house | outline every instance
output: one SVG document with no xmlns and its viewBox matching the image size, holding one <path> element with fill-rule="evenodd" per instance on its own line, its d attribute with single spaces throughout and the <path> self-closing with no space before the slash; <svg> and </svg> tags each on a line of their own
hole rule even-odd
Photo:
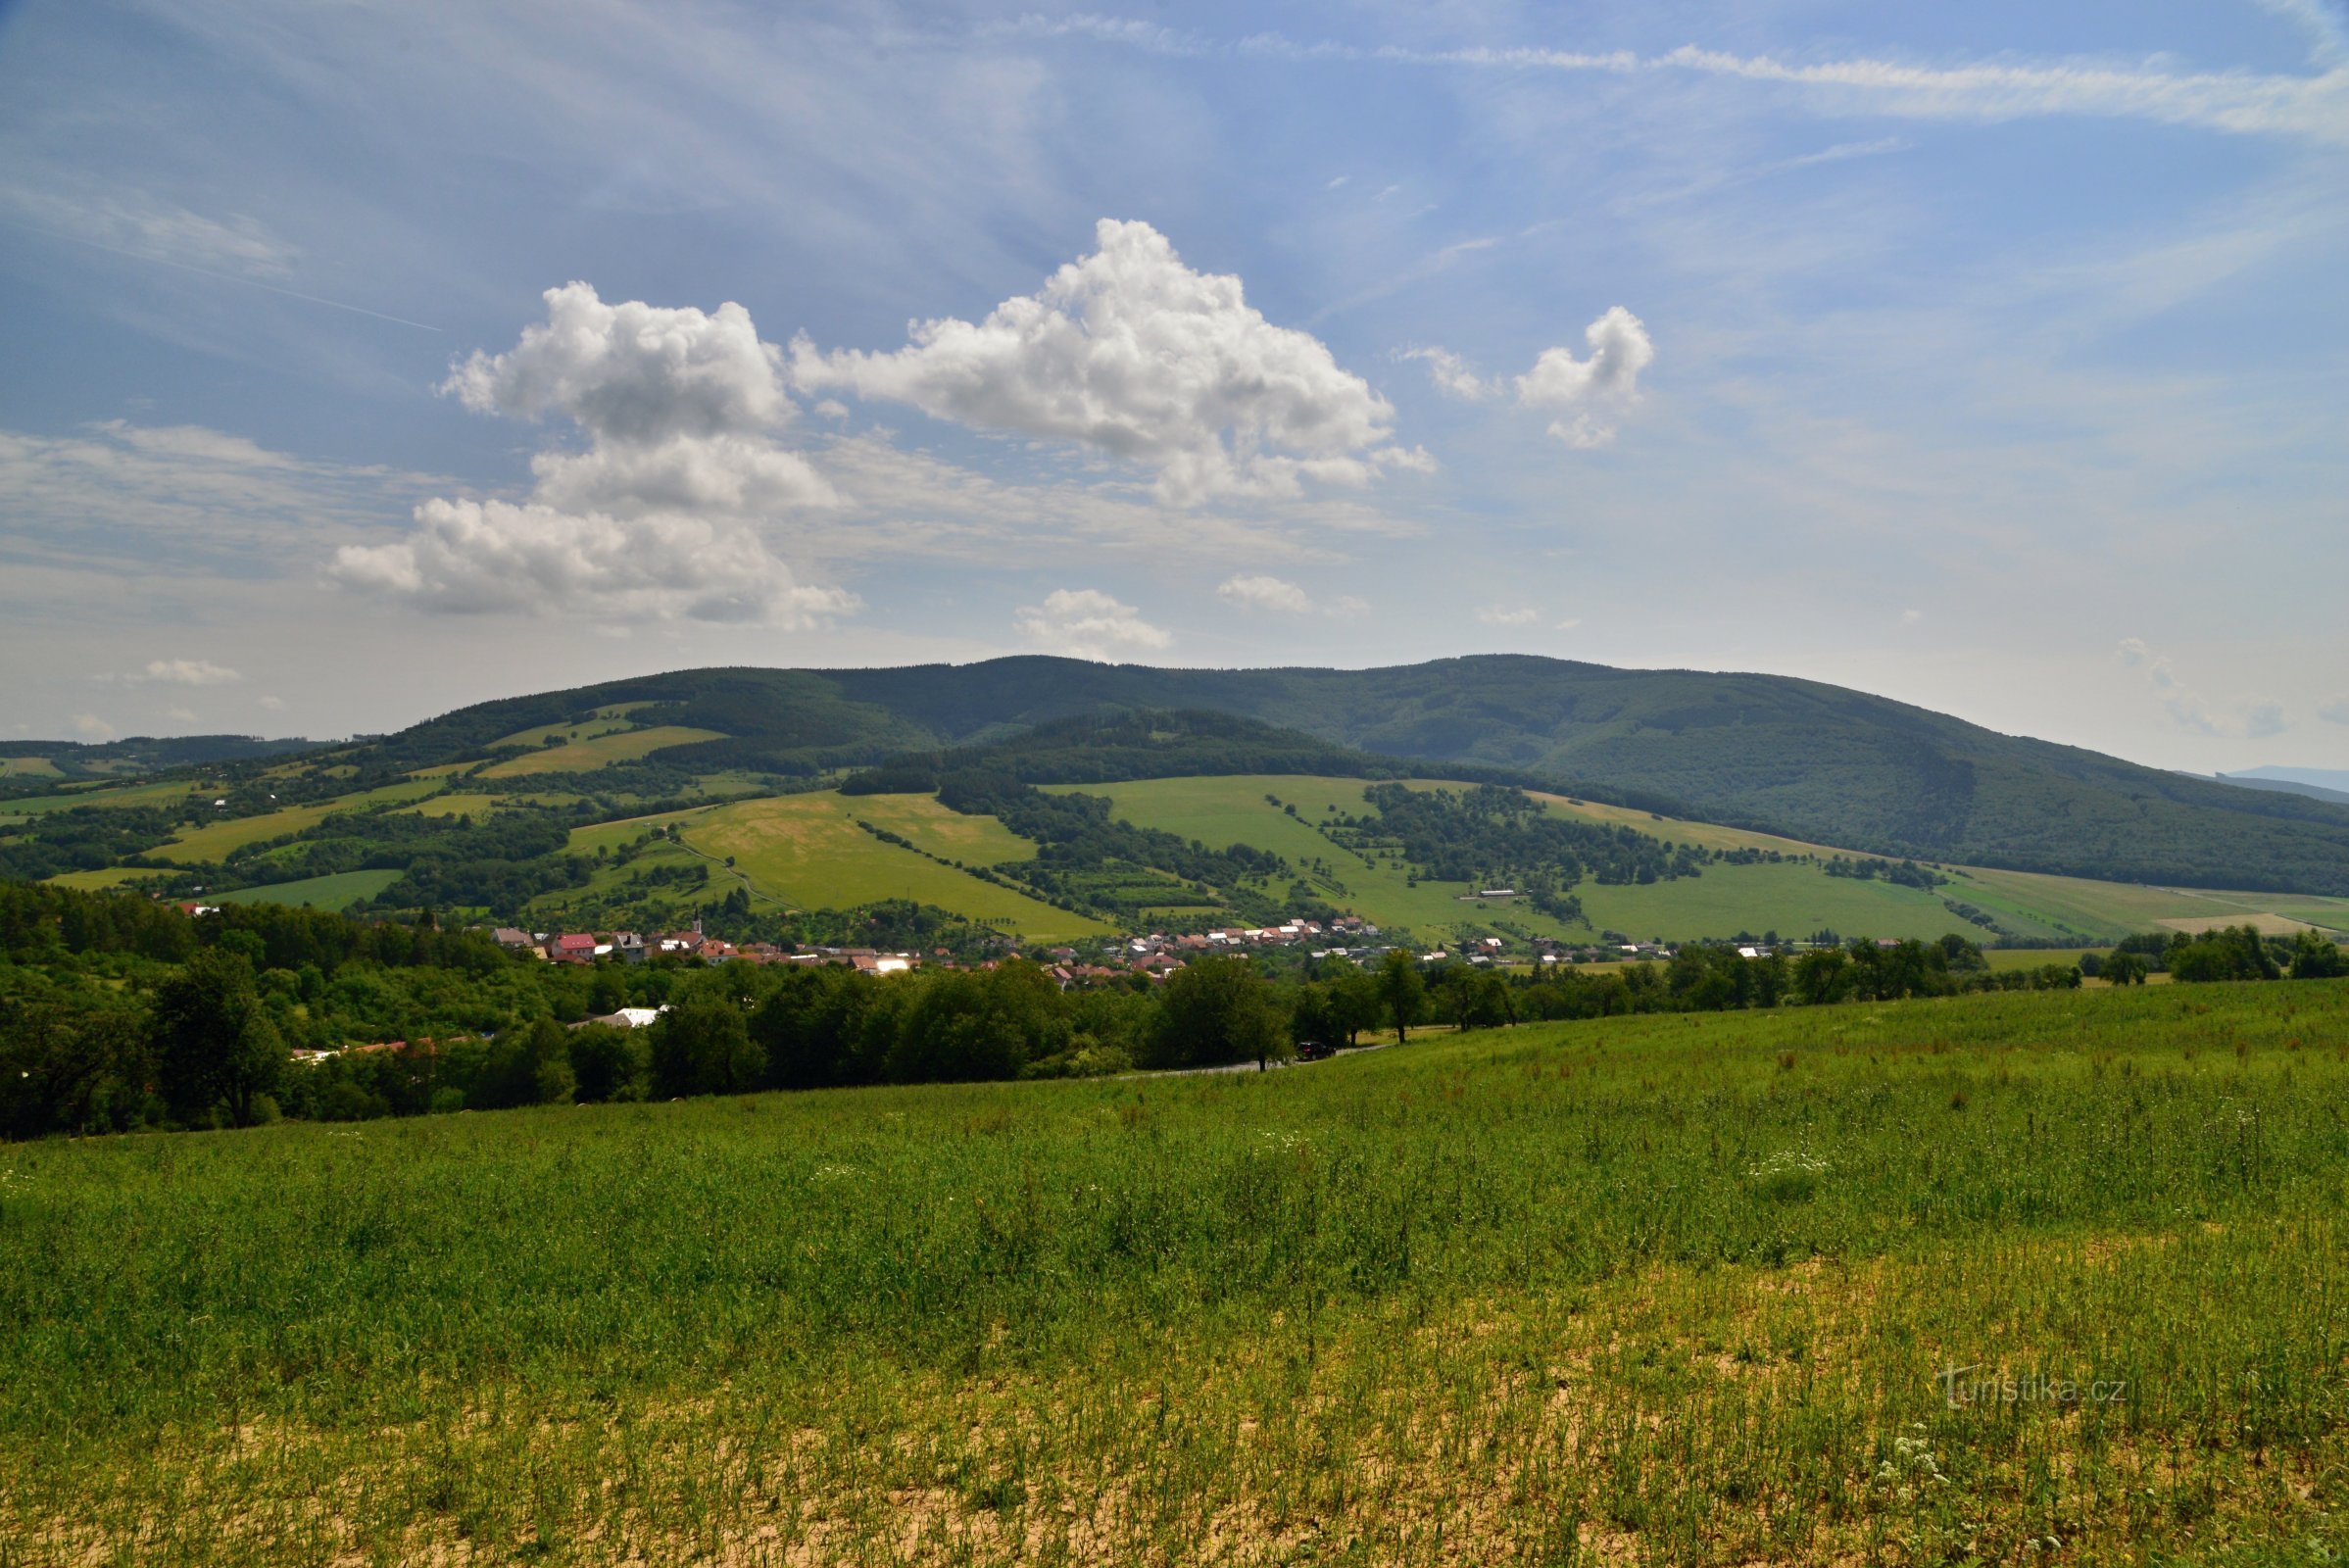
<svg viewBox="0 0 2349 1568">
<path fill-rule="evenodd" d="M 612 1013 L 589 1018 L 585 1022 L 631 1029 L 649 1027 L 670 1010 L 670 1004 L 664 1004 L 657 1007 L 622 1007 Z"/>
<path fill-rule="evenodd" d="M 514 951 L 532 947 L 536 945 L 530 933 L 517 928 L 498 927 L 492 933 L 494 942 L 503 949 Z"/>
<path fill-rule="evenodd" d="M 596 955 L 598 945 L 594 935 L 583 933 L 564 933 L 550 939 L 545 949 L 548 957 L 553 960 L 579 963 L 590 963 Z"/>
</svg>

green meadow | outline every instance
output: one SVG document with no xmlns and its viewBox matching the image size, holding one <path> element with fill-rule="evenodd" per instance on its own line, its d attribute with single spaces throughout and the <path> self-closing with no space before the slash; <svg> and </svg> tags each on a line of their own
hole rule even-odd
<svg viewBox="0 0 2349 1568">
<path fill-rule="evenodd" d="M 2349 1250 L 2340 1211 L 2349 1165 L 2349 982 L 2010 995 L 1748 1014 L 1664 1015 L 1465 1034 L 1267 1074 L 852 1091 L 17 1145 L 0 1160 L 0 1559 L 12 1563 L 1004 1563 L 2332 1562 L 2349 1546 Z"/>
<path fill-rule="evenodd" d="M 249 904 L 266 903 L 338 910 L 355 902 L 372 898 L 397 881 L 402 872 L 386 869 L 373 869 L 331 874 L 210 895 L 206 902 Z"/>
<path fill-rule="evenodd" d="M 287 807 L 278 810 L 214 822 L 182 832 L 149 852 L 157 858 L 179 863 L 198 864 L 220 862 L 235 850 L 301 832 L 337 812 L 416 800 L 440 788 L 437 780 L 412 780 L 321 801 Z"/>
<path fill-rule="evenodd" d="M 745 801 L 678 814 L 684 844 L 710 858 L 730 858 L 758 894 L 802 907 L 849 907 L 881 900 L 904 899 L 944 907 L 1016 933 L 1027 941 L 1063 941 L 1107 934 L 1110 927 L 941 862 L 958 860 L 973 867 L 1032 857 L 1035 849 L 990 817 L 965 817 L 945 808 L 931 796 L 844 796 L 830 791 Z M 917 850 L 887 843 L 856 824 L 860 820 L 908 840 Z"/>
<path fill-rule="evenodd" d="M 1709 864 L 1700 877 L 1639 885 L 1580 884 L 1575 890 L 1590 925 L 1570 928 L 1517 905 L 1482 906 L 1460 901 L 1465 885 L 1410 883 L 1403 867 L 1381 860 L 1373 865 L 1334 845 L 1311 825 L 1335 812 L 1362 812 L 1364 784 L 1358 779 L 1248 774 L 1071 786 L 1110 798 L 1122 818 L 1218 847 L 1245 842 L 1305 863 L 1318 857 L 1329 862 L 1337 886 L 1322 888 L 1333 903 L 1380 923 L 1405 926 L 1432 941 L 1502 921 L 1525 932 L 1588 940 L 1597 929 L 1678 941 L 1772 931 L 1795 938 L 1826 927 L 1849 935 L 1932 938 L 1950 932 L 1980 940 L 1983 930 L 1950 910 L 1945 900 L 1973 905 L 2021 936 L 2049 941 L 2110 940 L 2175 920 L 2226 925 L 2264 915 L 2349 932 L 2349 901 L 2315 896 L 2157 888 L 1966 866 L 1943 867 L 1950 880 L 1932 892 L 1876 880 L 1827 876 L 1813 863 Z M 1555 810 L 1715 851 L 1755 850 L 1825 858 L 1850 852 L 1746 830 L 1688 821 L 1554 795 L 1538 795 Z M 1412 788 L 1464 787 L 1416 780 Z"/>
</svg>

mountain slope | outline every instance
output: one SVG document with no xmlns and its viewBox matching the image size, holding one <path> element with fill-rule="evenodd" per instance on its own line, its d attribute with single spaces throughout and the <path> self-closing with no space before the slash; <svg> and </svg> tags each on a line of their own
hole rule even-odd
<svg viewBox="0 0 2349 1568">
<path fill-rule="evenodd" d="M 1684 814 L 1883 854 L 2136 882 L 2349 893 L 2349 809 L 2283 792 L 2259 792 L 2141 766 L 2081 749 L 1999 734 L 1943 714 L 1824 683 L 1758 674 L 1627 669 L 1521 656 L 1483 656 L 1380 669 L 1174 670 L 1037 657 L 888 669 L 682 671 L 477 706 L 379 742 L 367 759 L 415 767 L 480 754 L 493 738 L 627 703 L 633 722 L 707 728 L 728 737 L 657 752 L 654 760 L 680 767 L 804 772 L 1001 738 L 1052 719 L 1119 708 L 1231 712 L 1387 757 L 1488 766 L 1676 807 Z"/>
</svg>

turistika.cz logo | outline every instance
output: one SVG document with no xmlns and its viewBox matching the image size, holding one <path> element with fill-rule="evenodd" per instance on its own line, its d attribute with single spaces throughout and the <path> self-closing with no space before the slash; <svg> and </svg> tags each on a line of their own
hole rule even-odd
<svg viewBox="0 0 2349 1568">
<path fill-rule="evenodd" d="M 1943 1368 L 1936 1378 L 1950 1409 L 1991 1404 L 2113 1404 L 2127 1401 L 2127 1379 L 2097 1379 L 2086 1384 L 2034 1372 L 2020 1374 L 1984 1371 L 1984 1363 Z"/>
</svg>

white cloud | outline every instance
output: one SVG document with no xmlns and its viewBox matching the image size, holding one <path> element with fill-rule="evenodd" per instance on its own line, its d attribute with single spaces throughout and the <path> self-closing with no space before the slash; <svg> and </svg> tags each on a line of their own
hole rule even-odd
<svg viewBox="0 0 2349 1568">
<path fill-rule="evenodd" d="M 791 630 L 817 624 L 858 609 L 856 596 L 837 588 L 803 584 L 753 529 L 741 524 L 678 514 L 653 514 L 625 520 L 599 514 L 575 514 L 538 504 L 434 500 L 416 508 L 417 530 L 407 540 L 386 546 L 346 546 L 337 552 L 331 574 L 348 586 L 380 592 L 448 612 L 612 615 L 626 618 L 768 621 Z"/>
<path fill-rule="evenodd" d="M 300 252 L 255 220 L 237 213 L 215 219 L 138 189 L 92 190 L 72 188 L 75 177 L 60 173 L 52 184 L 20 182 L 0 186 L 0 213 L 13 214 L 22 221 L 82 243 L 149 260 L 264 277 L 287 276 Z"/>
<path fill-rule="evenodd" d="M 208 661 L 181 659 L 151 661 L 141 672 L 119 677 L 123 680 L 197 687 L 229 684 L 240 681 L 243 677 L 238 671 Z"/>
<path fill-rule="evenodd" d="M 199 715 L 193 710 L 182 706 L 173 705 L 165 709 L 165 715 L 175 722 L 183 724 L 194 724 L 199 722 Z"/>
<path fill-rule="evenodd" d="M 1991 122 L 2059 116 L 2139 121 L 2338 145 L 2349 143 L 2349 71 L 2336 64 L 2342 55 L 2339 26 L 2312 0 L 2286 0 L 2278 9 L 2322 23 L 2312 57 L 2329 68 L 2320 74 L 2296 75 L 2250 72 L 2178 73 L 2087 63 L 1993 62 L 1932 67 L 1867 57 L 1800 63 L 1686 46 L 1648 57 L 1626 51 L 1595 53 L 1528 47 L 1430 49 L 1295 41 L 1276 34 L 1254 34 L 1234 46 L 1242 55 L 1494 71 L 1520 75 L 1537 71 L 1627 76 L 1685 74 L 1791 87 L 1819 112 Z"/>
<path fill-rule="evenodd" d="M 1217 596 L 1237 608 L 1294 615 L 1352 616 L 1366 612 L 1369 607 L 1362 599 L 1342 595 L 1319 601 L 1298 584 L 1266 574 L 1236 574 L 1217 587 Z"/>
<path fill-rule="evenodd" d="M 545 292 L 549 319 L 524 329 L 516 348 L 495 357 L 475 352 L 443 384 L 469 409 L 525 419 L 561 414 L 588 435 L 586 452 L 542 451 L 530 465 L 537 483 L 527 503 L 435 499 L 415 509 L 416 531 L 394 544 L 346 546 L 336 553 L 329 574 L 346 585 L 455 612 L 577 613 L 601 618 L 765 621 L 791 629 L 819 624 L 859 608 L 855 594 L 804 582 L 768 543 L 763 530 L 782 514 L 836 502 L 831 486 L 803 457 L 775 440 L 797 411 L 783 387 L 780 351 L 760 341 L 747 310 L 730 303 L 713 312 L 602 301 L 592 286 L 576 282 Z"/>
<path fill-rule="evenodd" d="M 1520 405 L 1563 411 L 1548 427 L 1550 434 L 1581 450 L 1607 444 L 1616 435 L 1612 420 L 1638 397 L 1638 376 L 1654 360 L 1654 349 L 1640 320 L 1622 306 L 1612 307 L 1585 329 L 1590 357 L 1580 361 L 1564 346 L 1544 350 L 1530 372 L 1514 381 Z"/>
<path fill-rule="evenodd" d="M 1541 619 L 1541 612 L 1534 607 L 1510 608 L 1492 606 L 1478 609 L 1475 612 L 1476 618 L 1485 625 L 1495 627 L 1517 627 L 1530 625 Z"/>
<path fill-rule="evenodd" d="M 118 732 L 113 726 L 94 714 L 82 713 L 74 716 L 71 722 L 73 730 L 85 741 L 95 744 L 113 740 Z"/>
<path fill-rule="evenodd" d="M 324 543 L 399 514 L 419 487 L 447 482 L 434 476 L 317 463 L 259 447 L 247 439 L 199 426 L 138 426 L 117 420 L 89 425 L 73 435 L 53 436 L 0 430 L 0 543 L 14 559 L 181 572 L 196 561 L 243 575 L 277 575 L 287 564 L 289 538 Z"/>
<path fill-rule="evenodd" d="M 273 712 L 282 710 L 286 705 L 282 698 L 274 695 L 265 695 L 258 699 L 258 706 L 266 710 Z"/>
<path fill-rule="evenodd" d="M 2317 709 L 2318 716 L 2328 723 L 2349 725 L 2349 694 L 2325 701 Z"/>
<path fill-rule="evenodd" d="M 1640 319 L 1619 305 L 1608 310 L 1585 329 L 1590 358 L 1578 360 L 1570 349 L 1559 345 L 1542 351 L 1527 373 L 1510 380 L 1481 377 L 1461 356 L 1437 346 L 1406 350 L 1401 358 L 1426 362 L 1432 381 L 1444 395 L 1466 401 L 1488 401 L 1514 389 L 1519 407 L 1557 412 L 1548 433 L 1581 450 L 1604 445 L 1613 440 L 1621 414 L 1639 400 L 1638 377 L 1655 359 L 1655 350 Z"/>
<path fill-rule="evenodd" d="M 1361 378 L 1340 368 L 1326 346 L 1309 333 L 1274 325 L 1246 302 L 1239 277 L 1194 271 L 1150 224 L 1103 219 L 1097 226 L 1098 251 L 1061 268 L 1037 294 L 1005 300 L 977 324 L 951 318 L 914 322 L 909 345 L 892 352 L 820 351 L 804 336 L 792 345 L 792 382 L 803 393 L 841 388 L 861 397 L 905 403 L 939 418 L 980 428 L 1076 445 L 1151 470 L 1160 500 L 1184 504 L 1221 495 L 1298 495 L 1306 482 L 1360 486 L 1387 469 L 1432 467 L 1426 453 L 1392 445 L 1393 407 Z"/>
<path fill-rule="evenodd" d="M 1504 390 L 1502 382 L 1480 377 L 1460 355 L 1439 347 L 1427 347 L 1405 351 L 1401 357 L 1406 360 L 1417 360 L 1428 364 L 1431 381 L 1445 395 L 1465 401 L 1483 401 L 1498 395 Z"/>
<path fill-rule="evenodd" d="M 1559 620 L 1553 623 L 1553 629 L 1561 632 L 1574 630 L 1582 624 L 1581 617 L 1572 617 Z"/>
<path fill-rule="evenodd" d="M 2288 726 L 2284 707 L 2273 698 L 2240 697 L 2219 712 L 2180 683 L 2168 657 L 2157 652 L 2141 638 L 2123 639 L 2116 650 L 2123 664 L 2139 672 L 2173 723 L 2182 729 L 2209 737 L 2261 738 L 2284 732 Z"/>
<path fill-rule="evenodd" d="M 1912 627 L 1922 623 L 1925 618 L 1924 612 L 1914 608 L 1902 610 L 1899 619 L 1899 625 L 1903 627 Z"/>
<path fill-rule="evenodd" d="M 577 281 L 544 292 L 549 320 L 525 328 L 515 349 L 493 357 L 477 351 L 452 372 L 443 388 L 474 411 L 533 419 L 560 411 L 597 438 L 652 446 L 678 436 L 704 437 L 767 429 L 788 421 L 794 411 L 781 383 L 779 351 L 759 340 L 747 309 L 729 302 L 710 315 L 694 308 L 659 308 L 641 302 L 604 303 L 592 285 Z"/>
<path fill-rule="evenodd" d="M 1272 575 L 1234 575 L 1216 589 L 1218 597 L 1237 607 L 1295 614 L 1309 614 L 1315 609 L 1311 597 L 1298 585 Z"/>
<path fill-rule="evenodd" d="M 1142 619 L 1138 610 L 1100 590 L 1061 590 L 1051 592 L 1041 606 L 1022 606 L 1015 612 L 1014 627 L 1024 640 L 1046 650 L 1077 658 L 1109 661 L 1170 648 L 1173 640 L 1168 632 Z"/>
</svg>

